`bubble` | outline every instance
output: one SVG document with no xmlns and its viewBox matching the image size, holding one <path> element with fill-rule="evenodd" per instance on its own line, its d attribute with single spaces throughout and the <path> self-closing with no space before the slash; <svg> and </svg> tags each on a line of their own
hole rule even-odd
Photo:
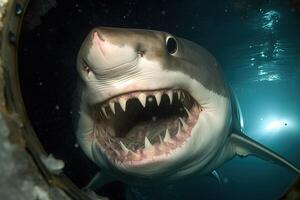
<svg viewBox="0 0 300 200">
<path fill-rule="evenodd" d="M 226 176 L 223 181 L 225 182 L 223 183 L 228 183 L 229 181 L 229 180 Z"/>
<path fill-rule="evenodd" d="M 148 100 L 149 102 L 153 102 L 154 100 L 154 98 L 153 97 L 149 97 Z"/>
</svg>

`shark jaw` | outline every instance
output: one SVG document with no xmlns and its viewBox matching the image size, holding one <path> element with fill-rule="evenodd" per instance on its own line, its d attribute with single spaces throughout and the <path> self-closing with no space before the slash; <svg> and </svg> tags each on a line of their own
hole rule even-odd
<svg viewBox="0 0 300 200">
<path fill-rule="evenodd" d="M 167 160 L 177 151 L 180 151 L 191 137 L 193 129 L 197 122 L 199 115 L 203 109 L 198 103 L 187 91 L 179 89 L 160 89 L 148 91 L 137 91 L 118 95 L 96 104 L 92 106 L 94 121 L 94 136 L 102 152 L 110 162 L 117 166 L 134 168 L 140 166 L 151 164 Z"/>
</svg>

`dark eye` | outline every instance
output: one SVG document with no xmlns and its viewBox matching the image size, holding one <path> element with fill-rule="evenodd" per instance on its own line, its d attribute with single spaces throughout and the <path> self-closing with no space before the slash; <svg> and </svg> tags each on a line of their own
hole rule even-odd
<svg viewBox="0 0 300 200">
<path fill-rule="evenodd" d="M 177 40 L 176 42 L 175 38 L 171 37 L 168 37 L 166 40 L 166 46 L 168 53 L 172 54 L 176 53 L 177 49 Z"/>
</svg>

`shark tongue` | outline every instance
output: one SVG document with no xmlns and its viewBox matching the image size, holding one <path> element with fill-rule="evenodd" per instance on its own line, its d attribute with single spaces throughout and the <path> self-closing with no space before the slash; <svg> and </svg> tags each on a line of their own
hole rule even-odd
<svg viewBox="0 0 300 200">
<path fill-rule="evenodd" d="M 167 128 L 170 132 L 170 133 L 172 137 L 175 133 L 176 134 L 178 122 L 178 118 L 176 116 L 166 119 L 157 119 L 153 118 L 151 121 L 147 121 L 139 123 L 129 130 L 129 131 L 124 138 L 119 138 L 124 144 L 132 149 L 138 149 L 144 146 L 145 137 L 147 137 L 151 143 L 154 143 L 159 142 L 160 138 L 164 138 Z"/>
</svg>

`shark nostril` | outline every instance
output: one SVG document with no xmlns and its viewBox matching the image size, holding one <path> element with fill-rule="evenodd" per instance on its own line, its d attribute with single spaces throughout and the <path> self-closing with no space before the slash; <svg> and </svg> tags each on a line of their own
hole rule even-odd
<svg viewBox="0 0 300 200">
<path fill-rule="evenodd" d="M 101 35 L 98 31 L 94 31 L 93 34 L 93 38 L 96 38 L 104 42 L 105 41 L 102 35 L 102 33 Z"/>
<path fill-rule="evenodd" d="M 139 54 L 142 58 L 143 56 L 144 55 L 146 51 L 144 50 L 138 50 L 137 52 L 138 56 Z"/>
<path fill-rule="evenodd" d="M 85 71 L 88 75 L 91 71 L 91 68 L 90 67 L 84 59 L 83 59 L 82 63 L 82 67 L 83 71 Z"/>
<path fill-rule="evenodd" d="M 83 65 L 83 70 L 87 72 L 88 74 L 90 71 L 90 67 L 86 66 L 88 65 Z"/>
</svg>

